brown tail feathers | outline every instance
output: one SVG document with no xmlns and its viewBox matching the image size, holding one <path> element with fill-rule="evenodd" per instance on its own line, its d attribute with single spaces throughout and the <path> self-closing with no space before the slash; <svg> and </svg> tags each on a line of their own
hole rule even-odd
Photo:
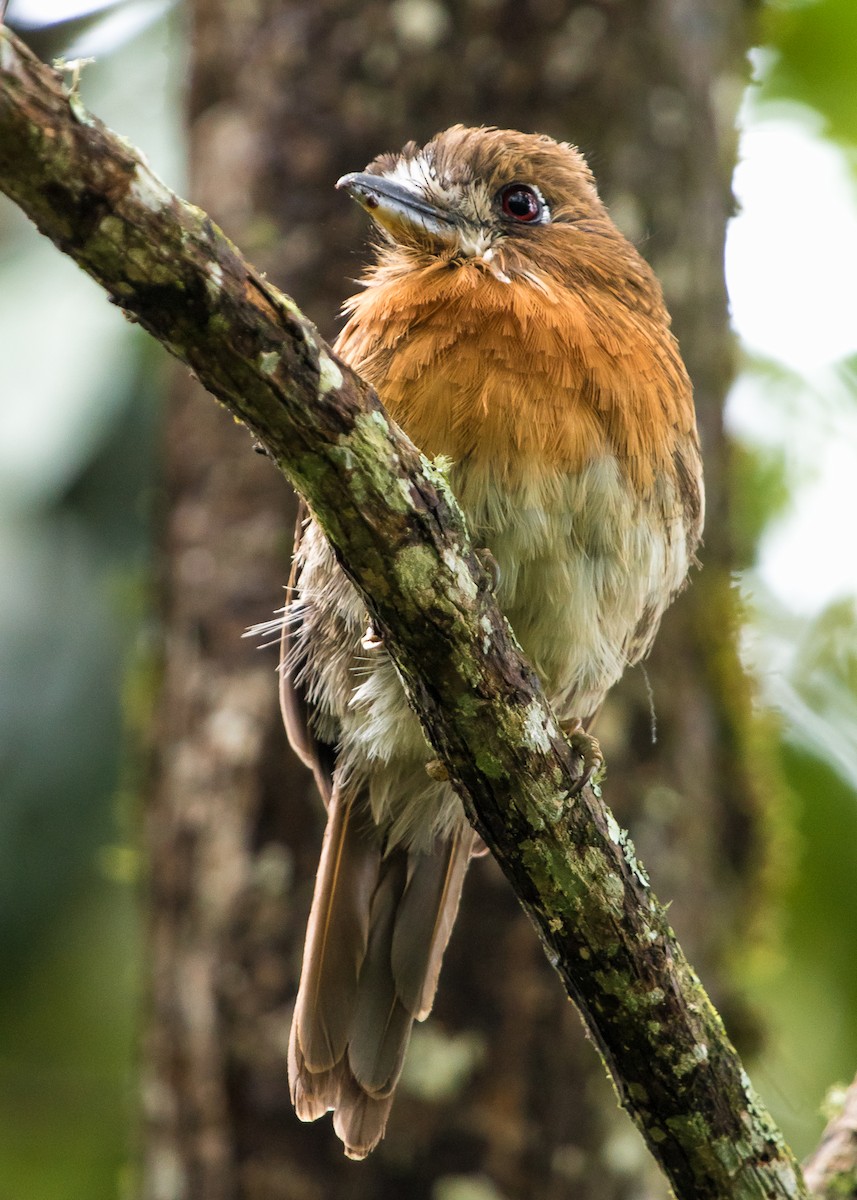
<svg viewBox="0 0 857 1200">
<path fill-rule="evenodd" d="M 425 854 L 397 847 L 384 854 L 359 796 L 347 795 L 335 786 L 329 803 L 328 820 L 308 927 L 301 979 L 290 1036 L 289 1073 L 293 1103 L 300 1119 L 313 1120 L 333 1108 L 334 1127 L 350 1158 L 365 1158 L 383 1136 L 414 1020 L 426 1018 L 434 1000 L 442 957 L 451 932 L 475 835 L 466 827 Z"/>
</svg>

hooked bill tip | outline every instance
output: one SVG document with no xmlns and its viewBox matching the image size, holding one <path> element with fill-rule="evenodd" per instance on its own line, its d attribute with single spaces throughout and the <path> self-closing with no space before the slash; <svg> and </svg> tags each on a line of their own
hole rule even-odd
<svg viewBox="0 0 857 1200">
<path fill-rule="evenodd" d="M 375 192 L 374 177 L 359 173 L 350 173 L 341 177 L 335 185 L 337 190 L 343 190 L 363 207 L 368 210 L 373 210 L 379 207 L 379 199 Z"/>
</svg>

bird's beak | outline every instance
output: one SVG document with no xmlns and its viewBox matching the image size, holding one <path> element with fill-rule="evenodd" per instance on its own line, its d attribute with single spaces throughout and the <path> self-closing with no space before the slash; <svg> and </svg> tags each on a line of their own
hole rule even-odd
<svg viewBox="0 0 857 1200">
<path fill-rule="evenodd" d="M 344 190 L 365 209 L 374 220 L 393 235 L 403 232 L 418 233 L 422 230 L 447 242 L 454 238 L 454 224 L 449 213 L 427 202 L 406 184 L 381 176 L 365 173 L 350 173 L 340 178 L 336 185 L 337 189 Z"/>
</svg>

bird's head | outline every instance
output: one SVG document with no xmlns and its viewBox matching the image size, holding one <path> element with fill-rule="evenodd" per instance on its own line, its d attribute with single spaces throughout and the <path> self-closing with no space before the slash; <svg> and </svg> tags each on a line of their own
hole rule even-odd
<svg viewBox="0 0 857 1200">
<path fill-rule="evenodd" d="M 637 257 L 610 219 L 599 198 L 591 172 L 578 149 L 545 136 L 485 127 L 470 128 L 458 125 L 438 134 L 422 148 L 411 141 L 400 153 L 379 155 L 363 172 L 345 175 L 336 183 L 369 213 L 390 249 L 420 258 L 448 261 L 452 266 L 473 262 L 505 280 L 517 274 L 530 274 L 535 262 L 541 271 L 560 278 L 580 262 L 586 239 L 612 243 L 612 249 Z"/>
</svg>

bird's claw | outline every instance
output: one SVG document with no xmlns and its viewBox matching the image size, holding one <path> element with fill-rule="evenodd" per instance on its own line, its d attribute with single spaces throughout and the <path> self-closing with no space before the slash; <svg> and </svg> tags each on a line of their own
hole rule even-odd
<svg viewBox="0 0 857 1200">
<path fill-rule="evenodd" d="M 474 552 L 483 569 L 488 576 L 489 582 L 489 588 L 492 593 L 496 593 L 500 580 L 500 567 L 495 557 L 489 548 L 485 547 L 476 547 Z"/>
<path fill-rule="evenodd" d="M 367 625 L 366 629 L 361 639 L 361 647 L 367 651 L 376 651 L 384 646 L 384 638 L 377 633 L 374 627 L 370 621 Z"/>
<path fill-rule="evenodd" d="M 443 763 L 438 759 L 432 759 L 425 763 L 426 773 L 434 780 L 440 782 L 445 782 L 449 780 L 449 774 L 447 769 Z"/>
<path fill-rule="evenodd" d="M 598 740 L 584 730 L 578 718 L 570 721 L 562 723 L 561 728 L 572 749 L 582 760 L 582 768 L 580 776 L 573 786 L 571 796 L 578 795 L 604 767 L 604 758 Z"/>
</svg>

